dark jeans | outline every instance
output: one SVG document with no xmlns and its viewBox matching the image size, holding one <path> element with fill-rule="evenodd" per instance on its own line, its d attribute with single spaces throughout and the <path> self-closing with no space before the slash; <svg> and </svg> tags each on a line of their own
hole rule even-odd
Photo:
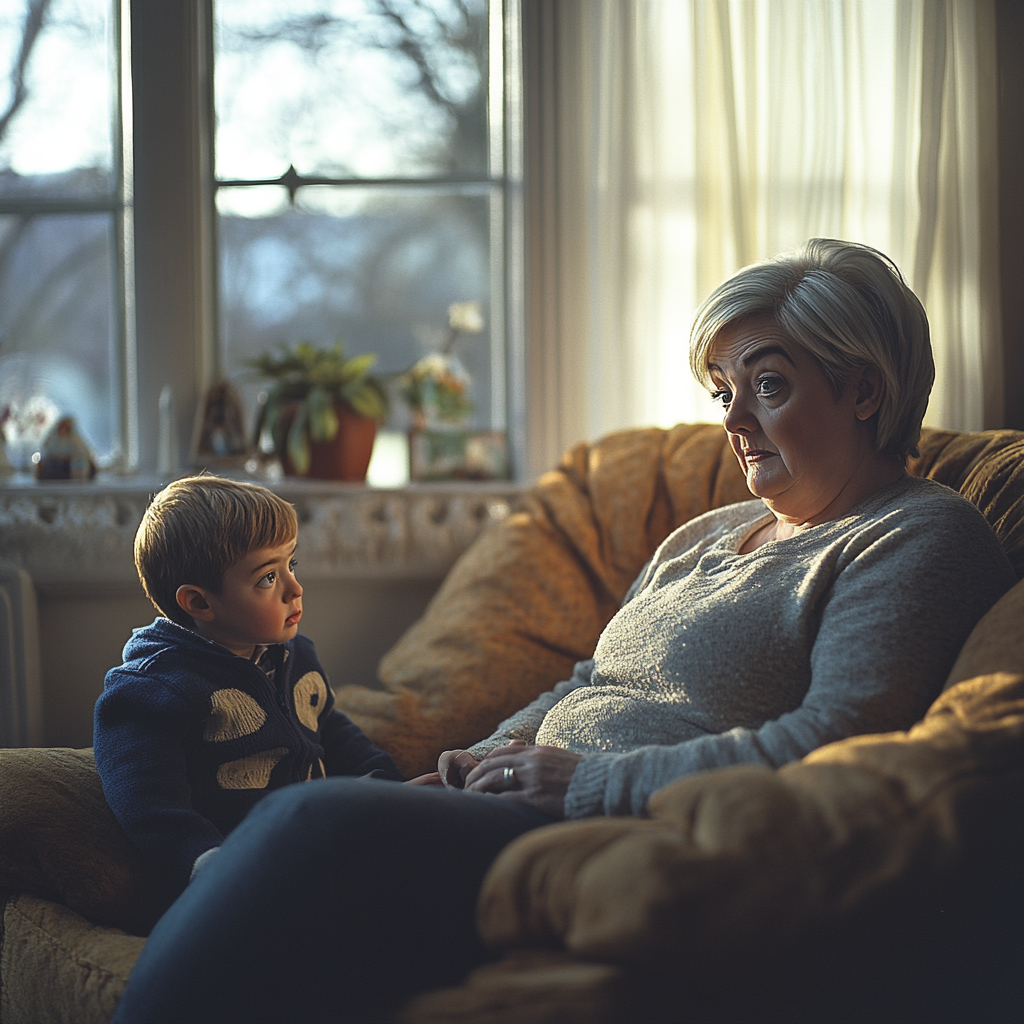
<svg viewBox="0 0 1024 1024">
<path fill-rule="evenodd" d="M 156 926 L 135 966 L 114 1023 L 165 1022 L 176 1024 L 376 1021 L 415 992 L 455 983 L 489 957 L 475 929 L 475 904 L 483 876 L 500 850 L 519 834 L 552 821 L 543 813 L 499 797 L 401 785 L 387 781 L 335 778 L 287 787 L 259 803 Z"/>
</svg>

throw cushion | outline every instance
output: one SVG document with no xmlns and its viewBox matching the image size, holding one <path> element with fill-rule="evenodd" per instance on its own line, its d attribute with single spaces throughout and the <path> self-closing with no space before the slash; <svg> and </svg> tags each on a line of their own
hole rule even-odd
<svg viewBox="0 0 1024 1024">
<path fill-rule="evenodd" d="M 69 907 L 95 923 L 117 927 L 135 935 L 145 936 L 176 895 L 166 878 L 143 858 L 128 841 L 106 803 L 91 750 L 25 748 L 0 750 L 0 887 L 26 892 Z"/>
<path fill-rule="evenodd" d="M 645 1024 L 675 1024 L 706 1019 L 693 1014 L 693 999 L 687 1000 L 687 1014 L 681 1015 L 680 1006 L 667 1001 L 657 985 L 620 967 L 587 961 L 554 950 L 514 952 L 498 963 L 488 965 L 474 972 L 461 988 L 428 993 L 411 1001 L 394 1019 L 394 1024 L 621 1024 L 625 1021 L 641 1021 Z"/>
<path fill-rule="evenodd" d="M 145 940 L 114 928 L 96 926 L 65 907 L 23 894 L 11 898 L 4 906 L 0 966 L 3 983 L 0 993 L 0 1019 L 9 1024 L 106 1024 L 113 1015 Z"/>
</svg>

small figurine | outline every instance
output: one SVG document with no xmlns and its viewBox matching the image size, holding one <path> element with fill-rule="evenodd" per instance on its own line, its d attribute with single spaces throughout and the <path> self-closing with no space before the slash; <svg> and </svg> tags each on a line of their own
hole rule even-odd
<svg viewBox="0 0 1024 1024">
<path fill-rule="evenodd" d="M 6 451 L 6 440 L 4 427 L 8 420 L 12 418 L 9 404 L 5 405 L 0 412 L 0 478 L 10 476 L 15 473 L 15 468 L 11 463 Z"/>
<path fill-rule="evenodd" d="M 95 477 L 97 469 L 95 461 L 87 445 L 77 432 L 74 417 L 65 416 L 58 419 L 47 435 L 35 466 L 35 474 L 38 480 L 90 480 Z"/>
<path fill-rule="evenodd" d="M 240 400 L 234 388 L 224 380 L 220 380 L 210 387 L 198 411 L 193 435 L 190 462 L 197 468 L 241 468 L 251 455 L 246 432 Z"/>
</svg>

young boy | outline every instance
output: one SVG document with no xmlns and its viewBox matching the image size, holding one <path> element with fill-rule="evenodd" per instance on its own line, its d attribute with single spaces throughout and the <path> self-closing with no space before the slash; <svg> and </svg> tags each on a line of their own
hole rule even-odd
<svg viewBox="0 0 1024 1024">
<path fill-rule="evenodd" d="M 94 751 L 107 801 L 131 842 L 145 855 L 163 864 L 182 887 L 248 812 L 269 790 L 327 775 L 372 775 L 397 780 L 402 778 L 389 754 L 376 748 L 355 724 L 333 708 L 333 696 L 311 640 L 298 633 L 303 591 L 295 576 L 297 520 L 293 507 L 264 487 L 203 475 L 177 480 L 158 493 L 145 513 L 135 539 L 135 561 L 145 593 L 162 614 L 151 625 L 134 631 L 123 652 L 124 664 L 110 671 L 95 710 Z"/>
</svg>

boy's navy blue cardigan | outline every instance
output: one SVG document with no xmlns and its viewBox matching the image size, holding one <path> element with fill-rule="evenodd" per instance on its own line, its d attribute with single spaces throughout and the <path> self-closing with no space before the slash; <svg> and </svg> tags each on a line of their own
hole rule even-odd
<svg viewBox="0 0 1024 1024">
<path fill-rule="evenodd" d="M 104 690 L 95 707 L 94 752 L 106 799 L 131 842 L 144 853 L 166 867 L 181 886 L 187 883 L 196 857 L 218 845 L 268 791 L 325 775 L 376 775 L 397 780 L 402 778 L 390 755 L 374 747 L 363 731 L 333 707 L 334 699 L 311 640 L 302 635 L 267 652 L 277 666 L 272 679 L 253 663 L 165 618 L 157 618 L 151 625 L 135 630 L 123 651 L 124 664 L 107 673 Z"/>
</svg>

